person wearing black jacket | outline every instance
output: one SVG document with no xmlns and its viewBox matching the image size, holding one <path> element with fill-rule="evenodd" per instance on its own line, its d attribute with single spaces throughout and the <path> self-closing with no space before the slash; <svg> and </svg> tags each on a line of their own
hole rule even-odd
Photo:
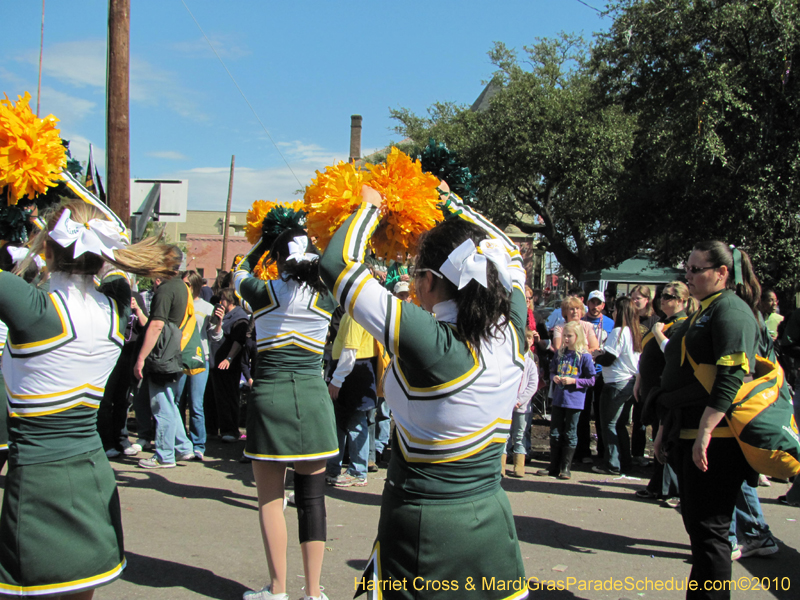
<svg viewBox="0 0 800 600">
<path fill-rule="evenodd" d="M 212 331 L 212 338 L 222 333 L 222 341 L 213 353 L 214 363 L 210 376 L 215 411 L 206 411 L 206 427 L 209 434 L 219 431 L 223 442 L 236 442 L 239 438 L 239 382 L 242 372 L 242 351 L 247 339 L 249 316 L 239 304 L 239 299 L 231 287 L 220 291 L 220 306 L 216 308 L 214 314 L 218 319 L 216 326 Z"/>
</svg>

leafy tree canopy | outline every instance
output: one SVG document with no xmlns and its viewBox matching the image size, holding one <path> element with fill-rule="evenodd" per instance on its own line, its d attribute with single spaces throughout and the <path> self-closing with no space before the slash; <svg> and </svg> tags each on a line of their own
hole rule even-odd
<svg viewBox="0 0 800 600">
<path fill-rule="evenodd" d="M 431 137 L 458 152 L 465 164 L 478 178 L 478 207 L 499 224 L 514 224 L 528 232 L 541 217 L 541 231 L 548 247 L 567 270 L 574 274 L 628 258 L 636 249 L 638 241 L 617 235 L 619 208 L 615 186 L 633 144 L 633 118 L 618 107 L 598 102 L 595 95 L 595 77 L 589 66 L 589 46 L 580 38 L 564 34 L 553 40 L 539 39 L 533 46 L 525 47 L 523 57 L 499 42 L 488 54 L 497 68 L 489 90 L 496 90 L 486 110 L 476 111 L 450 103 L 438 103 L 429 109 L 427 117 L 420 117 L 403 108 L 392 113 L 400 123 L 396 131 L 408 137 L 420 149 Z"/>
<path fill-rule="evenodd" d="M 797 74 L 800 13 L 797 2 L 782 0 L 657 0 L 646 2 L 623 0 L 612 5 L 613 26 L 598 38 L 592 62 L 598 76 L 598 97 L 611 106 L 621 106 L 637 120 L 635 142 L 619 186 L 622 204 L 628 206 L 622 228 L 638 226 L 663 263 L 686 257 L 695 241 L 719 238 L 749 251 L 763 280 L 788 290 L 800 278 L 800 217 L 800 100 Z"/>
</svg>

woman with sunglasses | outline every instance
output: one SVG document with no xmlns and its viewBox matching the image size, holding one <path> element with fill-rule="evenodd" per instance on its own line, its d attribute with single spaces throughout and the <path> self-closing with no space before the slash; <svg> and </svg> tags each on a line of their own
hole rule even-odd
<svg viewBox="0 0 800 600">
<path fill-rule="evenodd" d="M 760 333 L 757 315 L 760 287 L 747 254 L 717 241 L 696 244 L 686 264 L 688 287 L 692 296 L 700 302 L 700 310 L 677 327 L 665 348 L 665 366 L 662 376 L 662 391 L 658 401 L 661 425 L 654 447 L 658 461 L 668 460 L 678 477 L 683 522 L 691 540 L 692 562 L 690 581 L 697 582 L 697 591 L 687 591 L 687 598 L 728 599 L 730 591 L 708 591 L 704 589 L 706 581 L 712 589 L 715 583 L 729 581 L 731 577 L 731 546 L 728 539 L 730 523 L 737 497 L 745 479 L 755 483 L 757 475 L 749 466 L 724 417 L 746 377 L 750 376 L 754 367 Z"/>
<path fill-rule="evenodd" d="M 652 389 L 659 385 L 665 363 L 663 345 L 675 331 L 678 325 L 695 312 L 699 306 L 696 300 L 689 295 L 689 290 L 684 282 L 674 281 L 666 285 L 661 295 L 660 307 L 665 316 L 665 320 L 655 323 L 652 329 L 642 340 L 642 352 L 639 363 L 639 369 L 634 387 L 634 400 L 643 406 Z M 663 499 L 668 501 L 678 496 L 677 480 L 673 470 L 668 466 L 656 461 L 654 472 L 646 488 L 636 492 L 636 497 L 644 499 Z M 652 424 L 656 436 L 659 430 L 657 420 Z"/>
<path fill-rule="evenodd" d="M 377 226 L 383 198 L 365 185 L 362 204 L 333 237 L 320 263 L 321 276 L 339 301 L 365 329 L 384 344 L 393 359 L 384 380 L 385 397 L 396 421 L 395 440 L 383 495 L 376 543 L 360 587 L 372 598 L 444 598 L 521 599 L 527 597 L 526 585 L 517 591 L 470 589 L 468 583 L 487 578 L 520 581 L 524 572 L 509 502 L 501 486 L 498 465 L 505 446 L 525 362 L 522 354 L 526 309 L 524 290 L 525 273 L 519 252 L 498 228 L 450 194 L 451 216 L 421 237 L 413 280 L 421 308 L 393 298 L 369 273 L 363 262 L 370 233 Z M 414 580 L 440 583 L 440 588 L 418 592 L 410 585 Z M 391 582 L 408 581 L 407 589 L 395 589 Z"/>
</svg>

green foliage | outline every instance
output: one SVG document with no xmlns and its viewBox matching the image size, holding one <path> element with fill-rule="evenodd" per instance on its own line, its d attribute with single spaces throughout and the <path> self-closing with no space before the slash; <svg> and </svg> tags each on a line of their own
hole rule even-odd
<svg viewBox="0 0 800 600">
<path fill-rule="evenodd" d="M 581 38 L 563 34 L 554 40 L 538 40 L 534 46 L 524 48 L 525 56 L 521 60 L 516 53 L 498 42 L 488 54 L 498 69 L 490 84 L 497 90 L 485 111 L 476 112 L 448 103 L 439 103 L 429 109 L 427 118 L 419 117 L 404 109 L 392 113 L 400 122 L 399 131 L 421 145 L 430 137 L 445 143 L 458 154 L 478 179 L 477 206 L 499 225 L 514 224 L 528 232 L 538 216 L 543 220 L 542 233 L 549 249 L 566 268 L 575 275 L 629 257 L 637 241 L 615 235 L 619 209 L 615 186 L 632 146 L 632 118 L 619 108 L 597 102 L 594 92 L 594 76 L 588 67 L 589 48 Z"/>
<path fill-rule="evenodd" d="M 785 289 L 792 288 L 800 275 L 800 255 L 796 250 L 800 241 L 800 167 L 800 101 L 797 74 L 800 13 L 799 3 L 782 0 L 665 0 L 650 2 L 623 0 L 612 6 L 613 26 L 598 40 L 593 63 L 598 73 L 598 96 L 610 105 L 620 105 L 637 120 L 636 142 L 619 187 L 628 206 L 623 227 L 637 226 L 663 263 L 686 257 L 694 242 L 716 238 L 747 248 L 763 281 Z"/>
</svg>

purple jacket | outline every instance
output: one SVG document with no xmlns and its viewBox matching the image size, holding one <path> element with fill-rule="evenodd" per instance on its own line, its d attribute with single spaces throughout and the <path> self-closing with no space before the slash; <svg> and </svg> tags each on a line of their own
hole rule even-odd
<svg viewBox="0 0 800 600">
<path fill-rule="evenodd" d="M 590 354 L 586 353 L 579 355 L 572 351 L 566 350 L 563 355 L 556 354 L 551 362 L 551 372 L 552 376 L 571 377 L 576 378 L 576 383 L 568 386 L 553 384 L 553 406 L 564 408 L 583 410 L 585 401 L 586 389 L 594 385 L 596 370 Z"/>
</svg>

